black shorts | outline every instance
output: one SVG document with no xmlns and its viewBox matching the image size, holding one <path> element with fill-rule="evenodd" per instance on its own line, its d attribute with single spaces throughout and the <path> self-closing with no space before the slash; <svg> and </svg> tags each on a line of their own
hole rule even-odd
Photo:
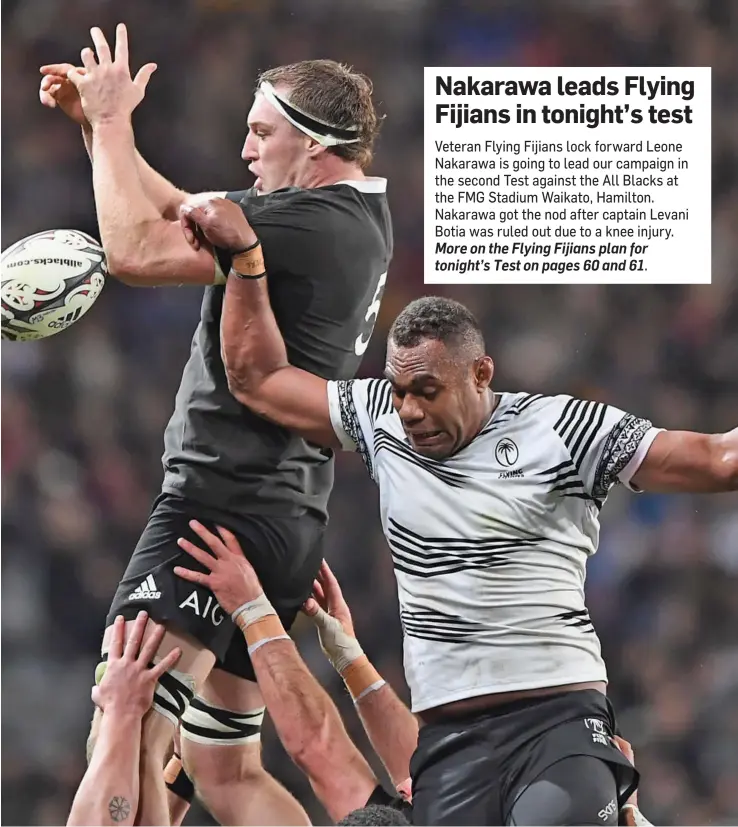
<svg viewBox="0 0 738 827">
<path fill-rule="evenodd" d="M 614 713 L 608 699 L 597 690 L 582 690 L 510 703 L 481 714 L 431 724 L 421 727 L 417 749 L 411 760 L 414 823 L 429 825 L 508 825 L 512 808 L 519 796 L 544 772 L 562 759 L 580 755 L 597 757 L 609 765 L 614 775 L 618 810 L 637 786 L 638 774 L 630 763 L 610 741 L 617 729 Z M 580 790 L 586 791 L 589 778 L 576 778 Z"/>
<path fill-rule="evenodd" d="M 255 680 L 244 637 L 220 606 L 210 590 L 179 578 L 172 571 L 178 565 L 203 571 L 203 567 L 177 546 L 177 539 L 183 536 L 202 548 L 202 542 L 188 526 L 189 519 L 197 519 L 213 531 L 216 523 L 234 532 L 261 581 L 265 591 L 286 629 L 290 629 L 303 603 L 309 596 L 323 557 L 322 543 L 325 525 L 321 520 L 308 514 L 296 517 L 221 514 L 179 497 L 163 493 L 156 501 L 146 526 L 116 592 L 105 624 L 111 626 L 117 614 L 131 620 L 144 608 L 155 621 L 165 623 L 168 628 L 188 633 L 216 655 L 218 667 L 234 675 Z"/>
</svg>

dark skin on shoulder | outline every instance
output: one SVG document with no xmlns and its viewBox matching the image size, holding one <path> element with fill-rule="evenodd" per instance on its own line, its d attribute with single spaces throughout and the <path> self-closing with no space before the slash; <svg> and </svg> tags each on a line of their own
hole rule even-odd
<svg viewBox="0 0 738 827">
<path fill-rule="evenodd" d="M 464 342 L 446 344 L 440 340 L 427 338 L 412 347 L 402 347 L 388 340 L 385 375 L 392 385 L 393 401 L 411 447 L 421 455 L 437 460 L 447 459 L 470 443 L 485 425 L 498 402 L 490 387 L 494 372 L 494 365 L 490 356 L 473 354 Z"/>
</svg>

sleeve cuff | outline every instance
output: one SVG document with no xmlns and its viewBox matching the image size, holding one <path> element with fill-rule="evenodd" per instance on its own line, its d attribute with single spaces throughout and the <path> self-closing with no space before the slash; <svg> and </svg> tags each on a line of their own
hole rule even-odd
<svg viewBox="0 0 738 827">
<path fill-rule="evenodd" d="M 344 451 L 356 451 L 358 446 L 348 433 L 344 427 L 339 394 L 339 381 L 327 381 L 327 388 L 330 418 L 334 431 Z"/>
<path fill-rule="evenodd" d="M 630 490 L 636 493 L 642 493 L 642 490 L 630 482 L 638 470 L 643 462 L 656 436 L 665 429 L 652 427 L 648 430 L 639 444 L 630 460 L 618 475 L 618 480 Z"/>
</svg>

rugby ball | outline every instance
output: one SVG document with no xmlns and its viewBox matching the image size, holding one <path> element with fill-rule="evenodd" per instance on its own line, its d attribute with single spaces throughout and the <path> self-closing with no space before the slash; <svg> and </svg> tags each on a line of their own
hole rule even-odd
<svg viewBox="0 0 738 827">
<path fill-rule="evenodd" d="M 107 271 L 103 249 L 95 239 L 77 230 L 48 230 L 26 237 L 2 252 L 0 289 L 1 305 L 1 333 L 3 340 L 24 341 L 47 338 L 71 326 L 87 312 L 102 291 Z"/>
</svg>

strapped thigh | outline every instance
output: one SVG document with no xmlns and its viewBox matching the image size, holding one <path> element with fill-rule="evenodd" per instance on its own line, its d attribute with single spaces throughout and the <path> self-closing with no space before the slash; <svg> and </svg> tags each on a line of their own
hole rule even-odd
<svg viewBox="0 0 738 827">
<path fill-rule="evenodd" d="M 160 676 L 155 689 L 152 707 L 176 726 L 194 697 L 195 679 L 192 675 L 184 673 L 172 668 Z M 103 659 L 95 669 L 95 682 L 99 685 L 104 676 L 107 665 L 107 650 L 103 654 Z M 153 662 L 149 666 L 154 666 Z"/>
<path fill-rule="evenodd" d="M 181 719 L 181 737 L 201 744 L 224 745 L 239 745 L 261 741 L 261 727 L 265 711 L 263 706 L 247 712 L 234 712 L 212 704 L 198 695 L 194 697 Z"/>
</svg>

